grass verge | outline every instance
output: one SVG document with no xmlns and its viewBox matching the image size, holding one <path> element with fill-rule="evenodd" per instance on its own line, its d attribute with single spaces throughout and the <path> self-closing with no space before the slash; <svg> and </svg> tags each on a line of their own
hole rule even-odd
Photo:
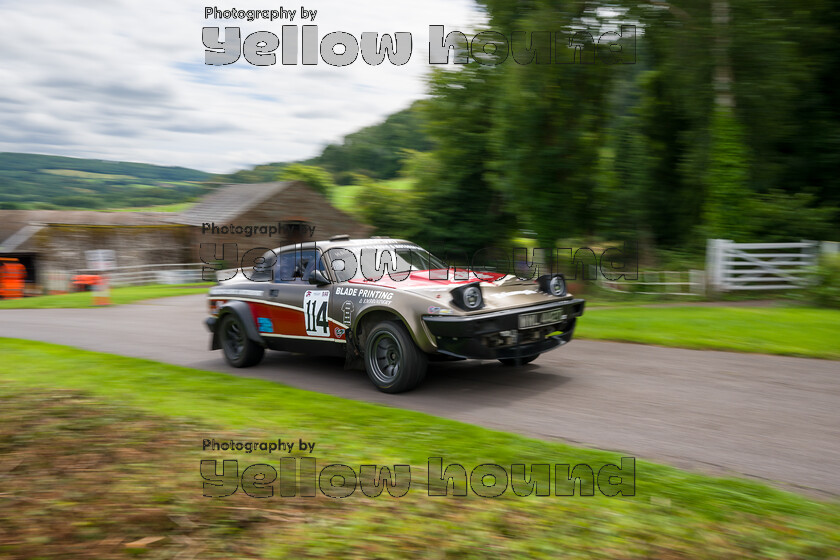
<svg viewBox="0 0 840 560">
<path fill-rule="evenodd" d="M 831 558 L 840 547 L 840 504 L 818 502 L 748 481 L 708 477 L 637 460 L 633 496 L 576 496 L 518 497 L 509 489 L 498 498 L 428 496 L 425 485 L 428 457 L 444 457 L 444 464 L 463 464 L 467 473 L 482 463 L 500 464 L 510 472 L 512 464 L 587 464 L 595 468 L 621 460 L 617 454 L 540 441 L 399 409 L 361 403 L 256 380 L 34 342 L 0 338 L 4 366 L 0 372 L 0 496 L 0 551 L 12 559 L 79 551 L 75 557 L 118 558 L 130 554 L 163 559 L 187 550 L 202 557 L 493 558 L 733 558 Z M 331 463 L 345 464 L 360 473 L 359 465 L 412 465 L 412 489 L 405 497 L 368 498 L 359 491 L 344 499 L 295 497 L 250 498 L 239 492 L 228 498 L 201 498 L 200 459 L 238 459 L 240 474 L 247 465 L 266 463 L 279 467 L 280 454 L 201 451 L 202 439 L 251 441 L 312 441 L 319 469 Z"/>
<path fill-rule="evenodd" d="M 135 286 L 114 288 L 110 290 L 110 297 L 112 304 L 124 304 L 148 299 L 204 293 L 215 283 L 193 283 L 187 284 Z M 82 308 L 93 307 L 93 292 L 77 292 L 75 293 L 50 295 L 0 301 L 0 309 L 49 308 Z"/>
<path fill-rule="evenodd" d="M 830 359 L 840 359 L 840 310 L 792 307 L 784 308 L 766 307 L 740 308 L 722 307 L 629 308 L 625 309 L 587 309 L 575 332 L 576 337 L 594 339 L 624 341 L 686 348 L 728 350 Z"/>
<path fill-rule="evenodd" d="M 330 201 L 334 206 L 347 213 L 353 215 L 358 214 L 358 204 L 357 200 L 365 186 L 355 184 L 338 186 L 330 194 Z M 409 179 L 393 179 L 380 182 L 389 189 L 408 192 L 412 189 L 413 181 Z"/>
</svg>

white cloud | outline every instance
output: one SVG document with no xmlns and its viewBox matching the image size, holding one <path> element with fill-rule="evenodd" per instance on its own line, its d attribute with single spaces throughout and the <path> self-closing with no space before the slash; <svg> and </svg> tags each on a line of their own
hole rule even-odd
<svg viewBox="0 0 840 560">
<path fill-rule="evenodd" d="M 302 2 L 307 9 L 315 9 L 319 38 L 333 31 L 346 31 L 360 39 L 362 32 L 393 33 L 405 30 L 413 34 L 413 49 L 410 63 L 398 68 L 387 62 L 372 68 L 359 57 L 354 64 L 337 69 L 319 60 L 319 65 L 254 67 L 243 59 L 229 66 L 205 66 L 201 27 L 240 26 L 243 37 L 261 29 L 280 35 L 283 24 L 303 25 L 297 14 L 294 21 L 204 20 L 204 6 L 215 6 L 221 9 L 279 9 L 281 3 L 247 0 L 229 2 L 94 0 L 30 0 L 25 3 L 1 2 L 5 30 L 0 36 L 0 84 L 0 151 L 18 151 L 179 165 L 223 173 L 258 163 L 294 160 L 316 155 L 322 146 L 407 106 L 425 93 L 424 78 L 428 71 L 428 26 L 440 24 L 467 32 L 484 18 L 472 0 L 427 0 L 410 3 L 375 0 Z M 285 8 L 300 11 L 301 2 Z"/>
</svg>

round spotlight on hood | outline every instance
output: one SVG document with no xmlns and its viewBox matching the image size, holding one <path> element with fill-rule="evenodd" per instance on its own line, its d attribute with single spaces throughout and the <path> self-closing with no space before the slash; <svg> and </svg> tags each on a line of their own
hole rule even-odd
<svg viewBox="0 0 840 560">
<path fill-rule="evenodd" d="M 483 295 L 478 282 L 456 288 L 452 293 L 453 302 L 459 307 L 467 311 L 471 311 L 479 309 L 483 307 Z"/>
<path fill-rule="evenodd" d="M 559 297 L 565 296 L 567 293 L 565 278 L 562 274 L 550 274 L 541 276 L 538 280 L 538 283 L 542 291 L 551 295 Z"/>
</svg>

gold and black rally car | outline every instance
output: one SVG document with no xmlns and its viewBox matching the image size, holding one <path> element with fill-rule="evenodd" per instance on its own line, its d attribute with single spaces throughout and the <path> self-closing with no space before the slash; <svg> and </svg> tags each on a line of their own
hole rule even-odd
<svg viewBox="0 0 840 560">
<path fill-rule="evenodd" d="M 562 274 L 546 274 L 527 280 L 504 272 L 455 270 L 425 250 L 405 240 L 382 238 L 356 239 L 338 235 L 329 240 L 285 246 L 265 253 L 252 268 L 231 272 L 208 292 L 211 315 L 206 322 L 212 334 L 211 350 L 221 349 L 227 362 L 236 367 L 250 367 L 260 362 L 266 349 L 347 357 L 347 364 L 363 364 L 374 386 L 385 392 L 394 393 L 412 389 L 424 379 L 428 359 L 497 359 L 506 365 L 525 364 L 571 340 L 577 318 L 583 314 L 584 301 L 568 294 Z"/>
</svg>

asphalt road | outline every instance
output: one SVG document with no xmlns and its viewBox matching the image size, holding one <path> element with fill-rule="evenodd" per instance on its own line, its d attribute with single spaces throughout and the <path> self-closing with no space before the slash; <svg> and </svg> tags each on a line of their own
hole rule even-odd
<svg viewBox="0 0 840 560">
<path fill-rule="evenodd" d="M 840 362 L 711 351 L 698 351 L 629 344 L 577 340 L 518 369 L 506 368 L 495 362 L 432 363 L 425 384 L 410 393 L 389 396 L 376 391 L 362 371 L 345 371 L 341 360 L 268 351 L 261 365 L 241 371 L 227 366 L 219 351 L 208 352 L 209 335 L 202 323 L 207 311 L 203 295 L 168 298 L 102 309 L 0 310 L 0 337 L 27 338 L 199 368 L 261 378 L 316 391 L 425 412 L 491 428 L 597 448 L 612 450 L 709 474 L 749 477 L 815 496 L 840 497 Z"/>
</svg>

